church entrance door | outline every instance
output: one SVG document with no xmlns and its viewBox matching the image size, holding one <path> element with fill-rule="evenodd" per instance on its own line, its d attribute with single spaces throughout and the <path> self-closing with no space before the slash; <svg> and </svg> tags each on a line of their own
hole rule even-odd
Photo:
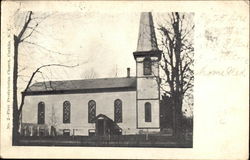
<svg viewBox="0 0 250 160">
<path fill-rule="evenodd" d="M 97 129 L 96 127 L 97 131 L 97 135 L 100 136 L 104 136 L 105 132 L 104 121 L 105 123 L 104 119 L 98 119 L 97 122 Z"/>
<path fill-rule="evenodd" d="M 96 136 L 101 136 L 116 135 L 120 135 L 122 133 L 121 129 L 113 120 L 106 116 L 102 114 L 99 114 L 95 119 L 95 130 Z"/>
</svg>

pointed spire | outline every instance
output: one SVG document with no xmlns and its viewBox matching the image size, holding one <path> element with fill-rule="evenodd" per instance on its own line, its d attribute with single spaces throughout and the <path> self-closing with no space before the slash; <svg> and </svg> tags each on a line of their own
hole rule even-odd
<svg viewBox="0 0 250 160">
<path fill-rule="evenodd" d="M 159 50 L 158 47 L 155 33 L 153 21 L 152 14 L 151 12 L 142 12 L 141 14 L 140 21 L 139 34 L 137 46 L 137 52 L 150 51 L 155 51 Z"/>
</svg>

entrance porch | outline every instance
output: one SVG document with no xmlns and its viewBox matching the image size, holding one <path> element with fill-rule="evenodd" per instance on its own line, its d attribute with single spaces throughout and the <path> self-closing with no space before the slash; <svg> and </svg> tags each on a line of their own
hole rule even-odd
<svg viewBox="0 0 250 160">
<path fill-rule="evenodd" d="M 100 114 L 94 119 L 95 123 L 95 134 L 96 136 L 100 136 L 117 135 L 122 135 L 122 129 L 111 119 L 105 115 L 101 114 Z"/>
</svg>

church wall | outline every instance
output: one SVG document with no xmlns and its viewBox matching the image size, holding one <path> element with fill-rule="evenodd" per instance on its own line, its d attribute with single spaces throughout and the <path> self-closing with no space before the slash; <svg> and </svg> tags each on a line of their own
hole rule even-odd
<svg viewBox="0 0 250 160">
<path fill-rule="evenodd" d="M 155 99 L 159 98 L 159 93 L 158 86 L 156 78 L 152 77 L 148 78 L 139 78 L 137 79 L 137 83 L 138 99 Z"/>
<path fill-rule="evenodd" d="M 160 127 L 159 118 L 159 100 L 151 100 L 147 99 L 149 100 L 138 100 L 138 128 L 158 128 Z M 148 102 L 151 104 L 151 122 L 145 122 L 145 103 Z"/>
<path fill-rule="evenodd" d="M 45 103 L 45 124 L 52 125 L 52 120 L 57 122 L 53 125 L 56 125 L 57 131 L 61 132 L 65 129 L 70 129 L 70 134 L 81 135 L 88 135 L 88 129 L 95 129 L 95 123 L 88 123 L 88 102 L 91 100 L 95 100 L 96 104 L 96 115 L 103 114 L 114 120 L 114 102 L 117 98 L 122 100 L 122 123 L 117 123 L 123 130 L 123 134 L 134 134 L 137 132 L 136 125 L 136 92 L 134 91 L 114 92 L 96 93 L 74 94 L 67 94 L 45 95 L 40 95 L 26 96 L 25 100 L 25 104 L 22 113 L 22 123 L 30 123 L 37 124 L 37 119 L 38 103 L 42 101 Z M 66 124 L 63 124 L 63 101 L 70 101 L 71 105 L 71 110 L 70 123 Z M 54 107 L 55 116 L 52 115 Z"/>
</svg>

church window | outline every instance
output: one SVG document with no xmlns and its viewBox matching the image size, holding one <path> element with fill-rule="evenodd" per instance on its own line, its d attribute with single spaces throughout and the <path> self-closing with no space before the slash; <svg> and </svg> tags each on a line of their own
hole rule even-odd
<svg viewBox="0 0 250 160">
<path fill-rule="evenodd" d="M 94 120 L 96 116 L 96 102 L 94 100 L 90 100 L 88 103 L 88 123 L 94 123 Z"/>
<path fill-rule="evenodd" d="M 122 101 L 120 99 L 116 99 L 114 102 L 114 121 L 117 123 L 121 123 L 122 121 Z"/>
<path fill-rule="evenodd" d="M 71 115 L 70 110 L 71 105 L 69 101 L 65 101 L 63 104 L 63 123 L 70 123 L 70 113 Z"/>
<path fill-rule="evenodd" d="M 144 75 L 151 75 L 151 59 L 148 57 L 146 57 L 143 62 L 143 71 Z"/>
<path fill-rule="evenodd" d="M 151 122 L 151 105 L 148 101 L 146 104 L 145 102 L 145 122 Z"/>
<path fill-rule="evenodd" d="M 38 105 L 38 124 L 44 124 L 45 122 L 45 106 L 44 102 L 39 102 Z"/>
</svg>

